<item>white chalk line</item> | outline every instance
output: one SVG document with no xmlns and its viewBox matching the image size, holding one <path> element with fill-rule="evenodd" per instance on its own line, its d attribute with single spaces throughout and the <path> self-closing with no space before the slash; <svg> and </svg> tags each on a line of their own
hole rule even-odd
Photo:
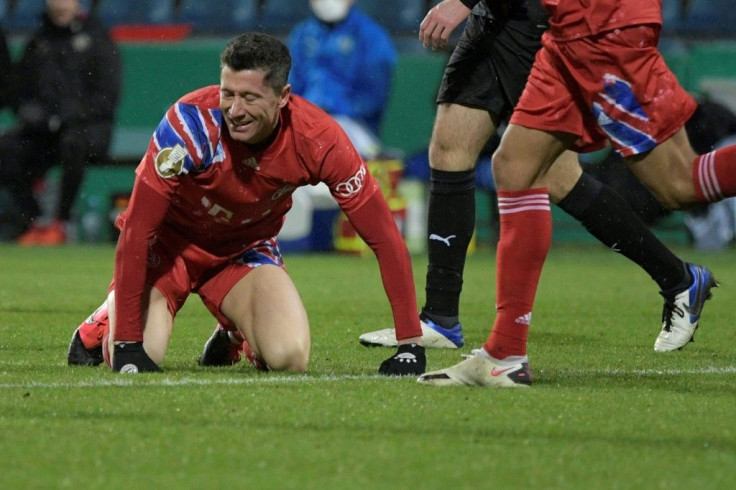
<svg viewBox="0 0 736 490">
<path fill-rule="evenodd" d="M 378 375 L 324 375 L 320 376 L 298 375 L 282 375 L 270 376 L 265 374 L 255 377 L 195 378 L 187 377 L 174 379 L 155 374 L 150 374 L 141 376 L 122 374 L 113 379 L 88 380 L 76 382 L 40 382 L 18 383 L 0 383 L 0 389 L 21 388 L 73 388 L 119 387 L 134 386 L 148 387 L 185 386 L 244 385 L 267 384 L 283 384 L 327 382 L 357 380 L 386 379 L 386 377 Z M 139 379 L 144 376 L 148 379 Z"/>
<path fill-rule="evenodd" d="M 176 378 L 164 377 L 160 375 L 145 375 L 145 380 L 133 375 L 120 374 L 119 377 L 75 382 L 38 382 L 16 383 L 0 383 L 0 389 L 37 388 L 84 388 L 142 386 L 142 387 L 199 386 L 234 385 L 327 383 L 334 382 L 376 380 L 387 380 L 391 379 L 377 374 L 363 375 L 278 375 L 269 376 L 265 374 L 254 377 L 195 378 L 191 377 Z M 705 375 L 736 374 L 736 366 L 726 366 L 724 367 L 707 367 L 691 369 L 668 369 L 634 370 L 615 369 L 611 370 L 588 370 L 566 371 L 561 372 L 567 376 L 602 376 L 607 377 Z"/>
</svg>

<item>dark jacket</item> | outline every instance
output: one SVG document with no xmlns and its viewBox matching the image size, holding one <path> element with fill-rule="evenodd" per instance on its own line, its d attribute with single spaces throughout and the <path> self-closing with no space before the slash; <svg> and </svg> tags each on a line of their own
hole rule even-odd
<svg viewBox="0 0 736 490">
<path fill-rule="evenodd" d="M 27 126 L 56 131 L 65 126 L 92 123 L 113 123 L 116 109 L 120 96 L 122 80 L 120 55 L 116 46 L 103 26 L 93 18 L 80 17 L 66 28 L 55 26 L 44 13 L 42 26 L 37 30 L 27 44 L 15 71 L 16 85 L 18 92 L 15 107 L 20 121 Z"/>
<path fill-rule="evenodd" d="M 0 27 L 0 109 L 6 106 L 12 100 L 11 89 L 11 73 L 12 65 L 6 38 L 4 33 Z"/>
</svg>

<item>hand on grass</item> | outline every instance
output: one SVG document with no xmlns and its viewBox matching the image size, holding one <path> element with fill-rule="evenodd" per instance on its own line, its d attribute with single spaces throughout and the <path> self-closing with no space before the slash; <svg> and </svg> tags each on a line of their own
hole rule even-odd
<svg viewBox="0 0 736 490">
<path fill-rule="evenodd" d="M 121 342 L 114 345 L 113 370 L 118 372 L 125 373 L 156 372 L 162 372 L 158 365 L 149 357 L 143 348 L 142 342 Z"/>
<path fill-rule="evenodd" d="M 417 344 L 404 344 L 398 346 L 397 352 L 391 357 L 383 361 L 379 369 L 379 374 L 391 376 L 417 376 L 423 374 L 426 369 L 426 363 L 425 348 Z"/>
</svg>

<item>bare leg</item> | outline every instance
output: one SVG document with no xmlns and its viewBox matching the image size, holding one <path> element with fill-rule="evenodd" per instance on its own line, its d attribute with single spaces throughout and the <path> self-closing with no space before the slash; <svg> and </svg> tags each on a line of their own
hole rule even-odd
<svg viewBox="0 0 736 490">
<path fill-rule="evenodd" d="M 143 345 L 144 349 L 148 355 L 155 363 L 160 365 L 163 362 L 171 335 L 173 324 L 173 317 L 169 310 L 167 301 L 163 294 L 156 288 L 152 288 L 150 292 L 149 305 L 146 315 L 146 322 L 143 333 Z M 111 357 L 110 356 L 111 363 L 114 351 L 113 346 L 116 319 L 114 295 L 114 290 L 109 295 L 107 300 L 110 324 L 110 333 L 108 337 L 108 343 L 107 347 Z"/>
<path fill-rule="evenodd" d="M 307 315 L 299 295 L 291 279 L 283 268 L 263 264 L 249 273 L 235 285 L 225 297 L 221 306 L 222 313 L 229 318 L 246 339 L 256 355 L 263 359 L 271 370 L 305 371 L 308 366 L 310 347 L 310 335 Z"/>
<path fill-rule="evenodd" d="M 646 153 L 629 157 L 625 160 L 629 167 L 637 177 L 658 199 L 662 204 L 671 209 L 680 209 L 700 204 L 697 199 L 693 182 L 693 165 L 696 155 L 689 142 L 686 132 L 683 128 L 672 137 Z"/>
</svg>

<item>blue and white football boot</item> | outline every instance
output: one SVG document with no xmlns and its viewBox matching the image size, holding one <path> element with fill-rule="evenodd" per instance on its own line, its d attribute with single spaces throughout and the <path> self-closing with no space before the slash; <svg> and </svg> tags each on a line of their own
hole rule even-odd
<svg viewBox="0 0 736 490">
<path fill-rule="evenodd" d="M 686 289 L 678 293 L 668 295 L 661 293 L 665 299 L 662 316 L 663 327 L 654 344 L 654 350 L 658 352 L 666 352 L 680 349 L 693 339 L 694 333 L 698 326 L 703 307 L 706 301 L 711 298 L 711 288 L 718 287 L 718 283 L 715 279 L 712 272 L 703 266 L 687 263 L 687 269 L 693 279 L 692 284 Z"/>
<path fill-rule="evenodd" d="M 456 349 L 464 346 L 464 338 L 461 324 L 458 323 L 451 328 L 444 328 L 427 319 L 420 318 L 420 323 L 422 331 L 422 340 L 424 348 L 439 348 Z M 394 327 L 366 333 L 360 335 L 359 340 L 362 345 L 372 347 L 394 347 L 398 346 Z"/>
</svg>

